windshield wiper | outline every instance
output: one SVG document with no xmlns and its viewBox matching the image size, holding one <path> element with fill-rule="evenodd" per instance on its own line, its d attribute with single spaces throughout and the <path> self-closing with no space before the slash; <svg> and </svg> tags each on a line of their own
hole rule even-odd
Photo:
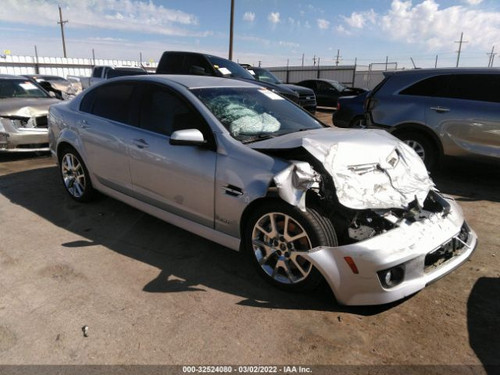
<svg viewBox="0 0 500 375">
<path fill-rule="evenodd" d="M 272 134 L 268 133 L 266 134 L 261 134 L 250 137 L 240 141 L 244 144 L 250 143 L 267 139 L 273 138 L 277 136 L 277 134 Z"/>
</svg>

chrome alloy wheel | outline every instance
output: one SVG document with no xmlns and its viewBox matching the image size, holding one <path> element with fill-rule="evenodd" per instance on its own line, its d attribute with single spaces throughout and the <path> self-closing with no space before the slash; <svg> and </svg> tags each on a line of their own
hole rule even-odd
<svg viewBox="0 0 500 375">
<path fill-rule="evenodd" d="M 404 140 L 404 144 L 405 143 L 413 149 L 422 160 L 425 160 L 425 150 L 423 146 L 418 142 L 414 140 L 408 139 L 409 140 Z"/>
<path fill-rule="evenodd" d="M 73 197 L 77 198 L 81 198 L 85 192 L 86 187 L 86 183 L 85 172 L 83 166 L 79 160 L 75 155 L 71 153 L 66 153 L 61 160 L 61 171 L 64 184 L 67 190 Z"/>
<path fill-rule="evenodd" d="M 252 232 L 252 244 L 255 257 L 262 268 L 271 278 L 280 283 L 285 284 L 296 284 L 306 279 L 310 273 L 313 265 L 300 254 L 312 248 L 311 241 L 307 233 L 299 223 L 290 216 L 283 213 L 272 212 L 264 214 L 256 223 Z"/>
</svg>

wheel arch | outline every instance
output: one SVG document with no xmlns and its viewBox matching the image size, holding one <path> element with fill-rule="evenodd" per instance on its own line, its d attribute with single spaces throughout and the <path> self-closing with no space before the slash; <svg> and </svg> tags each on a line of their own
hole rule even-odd
<svg viewBox="0 0 500 375">
<path fill-rule="evenodd" d="M 405 123 L 397 126 L 395 129 L 391 131 L 391 134 L 397 137 L 401 134 L 409 132 L 414 132 L 422 135 L 429 139 L 436 148 L 438 152 L 438 157 L 442 156 L 444 152 L 442 143 L 439 138 L 437 134 L 431 129 L 427 126 L 415 123 Z"/>
</svg>

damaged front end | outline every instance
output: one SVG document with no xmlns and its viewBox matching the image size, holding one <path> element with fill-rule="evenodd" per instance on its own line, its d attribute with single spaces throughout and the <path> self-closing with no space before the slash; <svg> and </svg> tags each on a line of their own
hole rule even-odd
<svg viewBox="0 0 500 375">
<path fill-rule="evenodd" d="M 0 116 L 0 151 L 7 152 L 40 151 L 49 151 L 48 142 L 47 113 L 43 114 L 37 114 L 33 116 L 13 115 Z"/>
<path fill-rule="evenodd" d="M 444 197 L 438 193 L 421 160 L 408 146 L 386 133 L 378 131 L 324 130 L 305 132 L 297 136 L 291 135 L 279 141 L 273 139 L 261 142 L 255 148 L 264 153 L 292 160 L 289 167 L 274 176 L 274 183 L 281 198 L 305 211 L 308 205 L 321 208 L 322 213 L 332 221 L 339 240 L 339 247 L 319 247 L 306 252 L 303 257 L 312 263 L 323 275 L 332 288 L 338 301 L 345 304 L 359 305 L 388 303 L 412 294 L 423 288 L 429 283 L 457 267 L 470 256 L 477 243 L 477 236 L 465 223 L 460 207 L 452 200 Z"/>
</svg>

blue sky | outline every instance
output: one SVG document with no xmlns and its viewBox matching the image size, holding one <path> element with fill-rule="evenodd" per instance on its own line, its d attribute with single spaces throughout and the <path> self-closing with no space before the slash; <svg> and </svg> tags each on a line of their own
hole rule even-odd
<svg viewBox="0 0 500 375">
<path fill-rule="evenodd" d="M 454 66 L 461 32 L 466 42 L 462 46 L 461 66 L 487 66 L 492 46 L 500 53 L 500 0 L 242 0 L 235 0 L 235 29 L 233 60 L 266 66 L 301 65 L 303 53 L 306 66 L 313 64 L 319 56 L 321 65 L 334 65 L 338 49 L 341 57 L 340 64 L 353 64 L 355 60 L 361 65 L 386 61 L 397 62 L 399 67 L 412 67 L 411 57 L 419 67 L 433 67 L 438 55 L 438 66 Z M 230 0 L 2 0 L 0 11 L 0 51 L 9 50 L 14 55 L 33 55 L 36 44 L 39 56 L 63 56 L 57 5 L 61 5 L 64 19 L 69 21 L 65 28 L 67 55 L 71 57 L 91 57 L 93 48 L 97 58 L 137 60 L 141 52 L 144 60 L 157 61 L 164 50 L 185 50 L 200 51 L 228 57 Z M 500 56 L 496 56 L 494 66 L 500 66 Z"/>
</svg>

